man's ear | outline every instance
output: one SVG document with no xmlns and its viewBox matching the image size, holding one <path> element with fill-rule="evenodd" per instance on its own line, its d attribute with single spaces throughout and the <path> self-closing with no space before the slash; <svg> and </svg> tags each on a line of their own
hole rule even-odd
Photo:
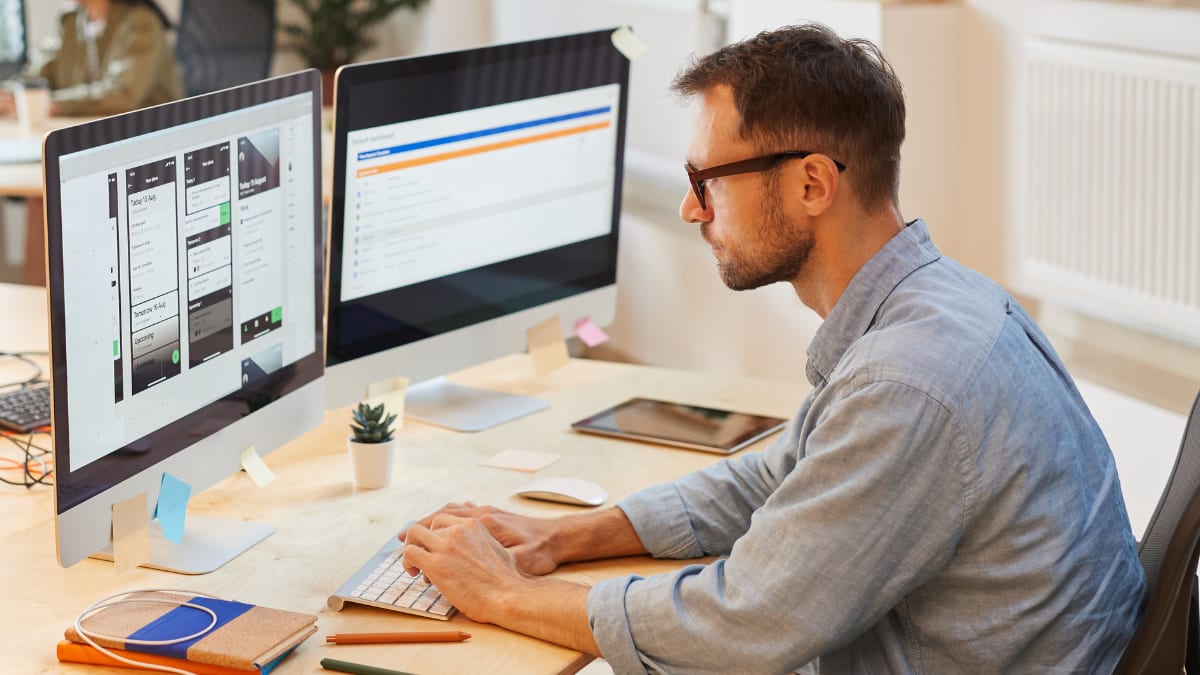
<svg viewBox="0 0 1200 675">
<path fill-rule="evenodd" d="M 806 214 L 817 217 L 831 207 L 838 192 L 841 188 L 841 176 L 834 162 L 826 156 L 814 154 L 794 163 L 801 172 L 803 189 L 802 200 Z"/>
</svg>

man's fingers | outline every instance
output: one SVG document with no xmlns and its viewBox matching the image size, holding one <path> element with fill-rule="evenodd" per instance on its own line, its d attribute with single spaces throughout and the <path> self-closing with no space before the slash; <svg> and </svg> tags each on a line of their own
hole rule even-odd
<svg viewBox="0 0 1200 675">
<path fill-rule="evenodd" d="M 428 554 L 427 550 L 415 544 L 410 544 L 405 546 L 401 561 L 404 569 L 410 576 L 416 576 L 421 573 L 424 565 L 425 558 Z"/>
<path fill-rule="evenodd" d="M 467 525 L 475 521 L 471 518 L 447 513 L 439 513 L 433 517 L 432 524 L 427 528 L 431 531 L 434 531 L 457 525 Z"/>
<path fill-rule="evenodd" d="M 426 528 L 432 528 L 432 523 L 437 516 L 447 513 L 459 513 L 465 508 L 474 508 L 474 504 L 470 502 L 465 502 L 464 504 L 450 503 L 446 504 L 436 511 L 414 522 L 413 525 L 420 525 Z M 406 535 L 409 528 L 407 527 L 399 532 L 398 537 L 401 541 L 407 541 Z"/>
<path fill-rule="evenodd" d="M 423 564 L 430 552 L 430 546 L 437 542 L 437 535 L 433 534 L 430 530 L 419 524 L 415 524 L 407 529 L 407 537 L 402 560 L 405 570 L 411 575 L 416 576 L 423 568 Z"/>
</svg>

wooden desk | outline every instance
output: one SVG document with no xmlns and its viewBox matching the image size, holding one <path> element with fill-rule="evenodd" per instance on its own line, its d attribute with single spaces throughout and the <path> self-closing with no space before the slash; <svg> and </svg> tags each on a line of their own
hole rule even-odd
<svg viewBox="0 0 1200 675">
<path fill-rule="evenodd" d="M 47 351 L 46 291 L 44 287 L 0 283 L 0 352 L 11 353 L 42 352 Z M 31 490 L 16 486 L 0 484 L 0 537 L 6 536 L 53 517 L 53 505 L 48 487 L 39 486 Z M 23 381 L 36 373 L 27 363 L 4 356 L 0 361 L 0 384 Z M 0 439 L 0 456 L 20 462 L 24 460 L 24 453 L 15 445 Z M 49 356 L 33 355 L 29 358 L 41 367 L 45 378 L 49 377 Z M 20 470 L 4 470 L 3 475 L 10 480 L 21 480 Z M 38 434 L 36 441 L 38 445 L 49 446 L 49 437 Z M 0 391 L 11 391 L 8 386 Z"/>
<path fill-rule="evenodd" d="M 587 664 L 586 655 L 457 616 L 444 624 L 368 608 L 349 607 L 338 613 L 325 608 L 326 597 L 406 522 L 450 501 L 473 500 L 528 514 L 548 516 L 579 512 L 577 507 L 527 501 L 510 494 L 531 475 L 478 466 L 481 460 L 508 447 L 560 453 L 562 458 L 536 475 L 584 476 L 606 487 L 612 504 L 639 488 L 677 477 L 720 460 L 715 455 L 571 433 L 569 423 L 636 394 L 790 417 L 806 392 L 807 385 L 687 372 L 580 359 L 544 378 L 535 378 L 527 356 L 514 355 L 456 373 L 450 379 L 459 383 L 543 397 L 552 403 L 550 409 L 477 434 L 457 433 L 409 421 L 398 435 L 400 449 L 392 486 L 379 490 L 355 490 L 345 446 L 347 410 L 328 412 L 321 426 L 266 457 L 278 480 L 259 490 L 240 472 L 191 499 L 189 512 L 270 522 L 276 533 L 213 574 L 190 578 L 141 568 L 118 576 L 111 564 L 90 560 L 65 570 L 56 563 L 50 490 L 5 489 L 0 497 L 7 532 L 0 537 L 0 578 L 9 579 L 0 629 L 7 645 L 4 672 L 117 672 L 55 662 L 54 645 L 79 611 L 99 598 L 124 590 L 157 587 L 192 589 L 290 610 L 318 613 L 319 636 L 311 638 L 276 671 L 283 674 L 323 672 L 317 662 L 326 656 L 418 673 L 571 673 Z M 327 647 L 320 636 L 336 632 L 436 629 L 444 628 L 470 631 L 474 637 L 466 643 Z M 681 563 L 640 557 L 567 566 L 556 574 L 585 582 L 628 573 L 647 574 L 676 568 Z M 31 507 L 11 508 L 22 500 Z"/>
</svg>

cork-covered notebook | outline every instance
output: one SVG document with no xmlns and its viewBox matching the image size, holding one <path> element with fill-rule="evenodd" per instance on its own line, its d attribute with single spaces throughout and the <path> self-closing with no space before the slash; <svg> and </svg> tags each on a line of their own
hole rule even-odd
<svg viewBox="0 0 1200 675">
<path fill-rule="evenodd" d="M 316 631 L 316 615 L 275 609 L 235 601 L 155 591 L 130 595 L 129 600 L 155 598 L 176 601 L 182 600 L 211 609 L 217 616 L 217 625 L 205 635 L 186 642 L 165 646 L 134 645 L 126 640 L 167 640 L 192 634 L 211 623 L 211 615 L 194 608 L 154 602 L 126 602 L 103 609 L 85 619 L 82 624 L 85 630 L 118 639 L 93 638 L 98 644 L 111 648 L 157 655 L 248 671 L 257 671 L 276 660 Z M 72 625 L 64 634 L 68 641 L 79 643 L 84 642 Z"/>
</svg>

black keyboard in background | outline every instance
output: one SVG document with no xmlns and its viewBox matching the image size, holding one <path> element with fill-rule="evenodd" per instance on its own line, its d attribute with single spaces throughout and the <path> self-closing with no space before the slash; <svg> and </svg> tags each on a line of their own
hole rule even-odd
<svg viewBox="0 0 1200 675">
<path fill-rule="evenodd" d="M 17 432 L 26 433 L 50 424 L 50 384 L 45 382 L 14 390 L 0 393 L 0 427 Z"/>
</svg>

